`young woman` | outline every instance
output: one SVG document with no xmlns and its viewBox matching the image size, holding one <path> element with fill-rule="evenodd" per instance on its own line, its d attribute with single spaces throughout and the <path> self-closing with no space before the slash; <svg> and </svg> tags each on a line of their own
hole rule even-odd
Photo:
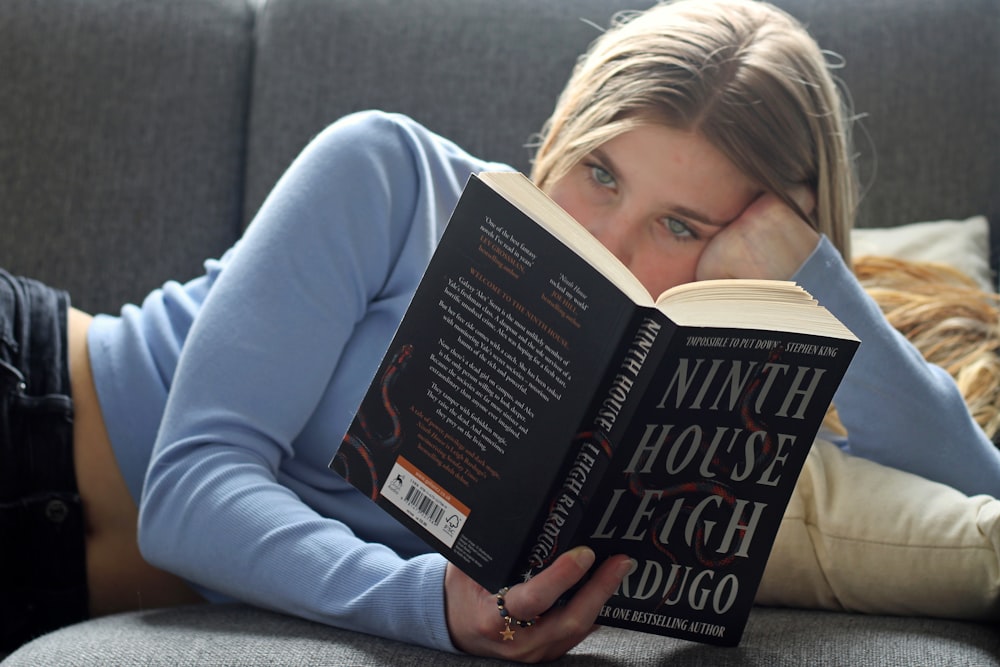
<svg viewBox="0 0 1000 667">
<path fill-rule="evenodd" d="M 505 602 L 513 617 L 542 620 L 503 642 L 495 594 L 478 587 L 327 468 L 470 172 L 509 168 L 480 160 L 402 116 L 369 111 L 342 119 L 316 138 L 284 175 L 239 244 L 188 284 L 169 283 L 115 317 L 68 312 L 64 353 L 59 329 L 48 337 L 45 359 L 66 357 L 74 405 L 73 436 L 47 437 L 53 449 L 72 447 L 64 483 L 43 481 L 19 495 L 62 500 L 73 518 L 76 485 L 82 498 L 85 549 L 58 566 L 82 574 L 69 591 L 82 615 L 187 601 L 236 599 L 346 628 L 447 650 L 533 661 L 557 658 L 586 637 L 600 608 L 632 565 L 625 554 L 597 564 L 589 549 L 572 549 L 532 581 L 512 587 Z M 602 36 L 577 68 L 543 134 L 533 178 L 634 271 L 652 293 L 691 280 L 731 276 L 797 279 L 866 341 L 835 402 L 849 436 L 841 445 L 854 454 L 931 478 L 967 493 L 1000 493 L 1000 456 L 972 419 L 948 374 L 930 365 L 889 326 L 844 264 L 855 197 L 845 118 L 820 51 L 799 25 L 780 11 L 748 0 L 686 0 L 652 9 Z M 42 580 L 2 602 L 8 646 L 75 619 L 58 615 Z M 12 294 L 41 294 L 22 298 L 36 319 L 58 322 L 66 308 L 60 294 L 24 280 L 9 279 Z M 6 446 L 15 462 L 38 436 L 21 427 Z M 52 555 L 45 540 L 28 541 L 26 528 L 16 538 L 33 560 Z M 594 574 L 564 607 L 549 607 L 588 572 Z M 33 321 L 15 341 L 28 340 L 42 324 Z M 42 393 L 68 393 L 57 382 Z"/>
</svg>

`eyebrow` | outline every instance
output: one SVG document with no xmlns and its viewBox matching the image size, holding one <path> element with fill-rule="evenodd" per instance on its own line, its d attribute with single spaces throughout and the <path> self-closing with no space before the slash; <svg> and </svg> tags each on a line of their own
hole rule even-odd
<svg viewBox="0 0 1000 667">
<path fill-rule="evenodd" d="M 679 215 L 692 220 L 697 223 L 708 227 L 719 228 L 723 228 L 729 225 L 734 220 L 720 221 L 714 220 L 702 213 L 682 205 L 671 205 L 670 208 Z M 599 146 L 590 152 L 601 162 L 604 163 L 615 177 L 617 179 L 620 172 L 615 163 Z"/>
<path fill-rule="evenodd" d="M 683 206 L 674 206 L 673 208 L 681 215 L 705 226 L 717 228 L 724 228 L 733 222 L 733 220 L 721 221 L 712 220 L 700 213 Z"/>
</svg>

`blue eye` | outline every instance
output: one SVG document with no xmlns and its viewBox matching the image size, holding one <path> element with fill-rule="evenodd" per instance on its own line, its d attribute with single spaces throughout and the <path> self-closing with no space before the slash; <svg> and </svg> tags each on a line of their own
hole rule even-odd
<svg viewBox="0 0 1000 667">
<path fill-rule="evenodd" d="M 615 180 L 611 173 L 599 165 L 593 164 L 590 167 L 592 179 L 598 184 L 604 187 L 615 187 Z"/>
<path fill-rule="evenodd" d="M 669 217 L 664 219 L 664 223 L 670 233 L 679 238 L 696 238 L 694 231 L 684 222 L 675 218 Z"/>
</svg>

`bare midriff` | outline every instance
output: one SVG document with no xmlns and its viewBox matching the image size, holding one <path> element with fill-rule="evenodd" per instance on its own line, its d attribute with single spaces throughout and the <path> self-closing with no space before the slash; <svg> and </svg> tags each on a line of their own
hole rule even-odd
<svg viewBox="0 0 1000 667">
<path fill-rule="evenodd" d="M 82 499 L 85 520 L 86 562 L 91 617 L 130 610 L 154 608 L 203 601 L 183 580 L 149 565 L 140 554 L 137 541 L 138 511 L 116 462 L 97 397 L 85 338 L 93 318 L 72 308 L 68 315 L 68 352 L 74 408 L 74 458 L 79 492 Z M 136 443 L 136 446 L 151 447 L 152 443 Z"/>
</svg>

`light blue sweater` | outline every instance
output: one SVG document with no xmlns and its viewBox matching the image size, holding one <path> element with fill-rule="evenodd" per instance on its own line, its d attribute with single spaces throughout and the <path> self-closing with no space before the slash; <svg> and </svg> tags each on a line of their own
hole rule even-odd
<svg viewBox="0 0 1000 667">
<path fill-rule="evenodd" d="M 95 382 L 117 459 L 134 498 L 141 499 L 140 544 L 146 559 L 191 581 L 211 600 L 236 599 L 342 627 L 451 651 L 442 593 L 445 561 L 327 468 L 383 354 L 470 172 L 510 168 L 476 159 L 405 117 L 368 111 L 342 119 L 316 138 L 286 173 L 242 239 L 219 260 L 206 262 L 206 274 L 184 285 L 169 283 L 150 294 L 140 307 L 126 306 L 119 317 L 98 316 L 89 337 Z M 930 366 L 888 325 L 851 276 L 831 244 L 823 240 L 795 278 L 857 332 L 863 343 L 836 401 L 851 434 L 850 451 L 957 487 L 967 492 L 1000 493 L 1000 456 L 971 420 L 954 385 L 943 371 Z"/>
</svg>

